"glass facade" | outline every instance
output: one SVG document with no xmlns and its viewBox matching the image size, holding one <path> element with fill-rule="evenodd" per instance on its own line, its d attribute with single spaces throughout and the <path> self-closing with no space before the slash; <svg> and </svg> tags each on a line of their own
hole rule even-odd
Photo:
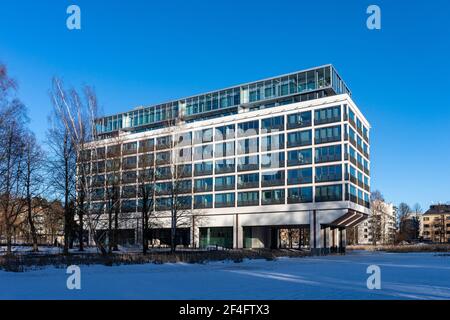
<svg viewBox="0 0 450 320">
<path fill-rule="evenodd" d="M 103 201 L 107 196 L 105 190 L 110 178 L 120 182 L 122 201 L 127 212 L 139 211 L 139 190 L 135 185 L 147 175 L 149 184 L 154 183 L 157 196 L 156 210 L 166 210 L 170 207 L 171 179 L 173 172 L 171 165 L 175 160 L 178 176 L 182 178 L 184 206 L 196 209 L 222 208 L 335 201 L 350 201 L 364 206 L 370 193 L 369 129 L 359 114 L 344 99 L 341 104 L 331 99 L 326 105 L 304 106 L 283 109 L 279 108 L 255 114 L 248 113 L 242 117 L 221 122 L 206 122 L 189 130 L 182 127 L 170 134 L 133 140 L 133 135 L 125 142 L 96 148 L 84 154 L 82 158 L 91 159 L 92 182 L 94 187 L 93 198 L 97 201 Z M 277 97 L 281 94 L 288 95 L 304 90 L 312 90 L 328 82 L 315 71 L 257 84 L 253 87 L 248 86 L 248 93 L 240 92 L 240 102 L 252 99 L 256 102 L 267 97 Z M 191 100 L 193 110 L 211 110 L 233 107 L 234 95 L 228 90 L 223 96 L 219 93 L 216 98 Z"/>
<path fill-rule="evenodd" d="M 96 120 L 96 132 L 99 138 L 113 132 L 120 130 L 128 130 L 136 132 L 161 128 L 168 125 L 173 125 L 176 118 L 181 117 L 187 121 L 204 120 L 211 117 L 219 117 L 239 112 L 237 107 L 264 103 L 268 108 L 272 100 L 276 100 L 279 106 L 292 100 L 285 101 L 281 98 L 300 96 L 300 101 L 321 97 L 309 94 L 313 92 L 320 92 L 324 95 L 340 94 L 345 93 L 352 95 L 332 65 L 329 65 L 313 69 L 259 81 L 209 93 L 186 98 L 171 102 L 148 107 L 141 107 L 135 110 L 115 115 L 100 118 Z M 275 124 L 279 126 L 284 124 Z"/>
</svg>

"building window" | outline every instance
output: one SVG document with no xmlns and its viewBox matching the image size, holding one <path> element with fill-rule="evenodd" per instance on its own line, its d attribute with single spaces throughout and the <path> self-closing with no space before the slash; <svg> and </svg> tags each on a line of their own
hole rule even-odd
<svg viewBox="0 0 450 320">
<path fill-rule="evenodd" d="M 342 186 L 340 183 L 339 185 L 319 186 L 316 187 L 316 193 L 315 200 L 316 202 L 337 201 L 342 201 Z"/>
<path fill-rule="evenodd" d="M 277 189 L 273 190 L 266 190 L 262 191 L 262 205 L 264 205 L 285 204 L 285 193 L 284 189 Z"/>
<path fill-rule="evenodd" d="M 314 118 L 314 122 L 316 126 L 321 124 L 337 122 L 341 121 L 341 107 L 339 106 L 333 106 L 335 107 L 322 108 L 324 109 L 315 110 Z"/>
<path fill-rule="evenodd" d="M 298 203 L 309 203 L 313 201 L 312 188 L 312 187 L 301 187 L 297 188 L 292 188 L 288 189 L 288 202 L 289 204 Z"/>
<path fill-rule="evenodd" d="M 262 187 L 277 186 L 285 185 L 285 172 L 283 171 L 272 171 L 270 172 L 265 172 L 261 173 L 261 183 Z"/>
<path fill-rule="evenodd" d="M 240 154 L 257 153 L 259 150 L 259 139 L 257 138 L 250 138 L 248 139 L 243 139 L 238 141 L 237 153 Z"/>
<path fill-rule="evenodd" d="M 197 131 L 194 132 L 194 144 L 207 143 L 212 142 L 213 140 L 213 130 L 211 127 L 210 129 L 206 129 Z"/>
<path fill-rule="evenodd" d="M 211 162 L 203 162 L 201 163 L 196 163 L 194 166 L 194 174 L 195 176 L 210 175 L 213 173 L 213 163 Z"/>
<path fill-rule="evenodd" d="M 156 139 L 156 149 L 158 150 L 169 149 L 171 146 L 171 142 L 172 140 L 171 136 L 163 136 L 165 137 L 160 137 Z"/>
<path fill-rule="evenodd" d="M 342 153 L 341 145 L 336 145 L 332 146 L 316 148 L 315 151 L 315 162 L 318 163 L 337 161 L 341 161 L 342 157 L 341 155 Z"/>
<path fill-rule="evenodd" d="M 255 156 L 247 156 L 238 158 L 238 165 L 237 170 L 240 171 L 246 171 L 259 170 L 259 159 L 257 155 L 253 155 Z"/>
<path fill-rule="evenodd" d="M 305 149 L 301 150 L 293 150 L 288 152 L 288 166 L 293 166 L 311 164 L 312 162 L 312 149 Z"/>
<path fill-rule="evenodd" d="M 137 152 L 137 142 L 130 142 L 132 143 L 127 143 L 123 145 L 123 153 L 126 154 L 132 154 Z"/>
<path fill-rule="evenodd" d="M 212 208 L 213 206 L 213 198 L 211 194 L 206 194 L 208 195 L 195 195 L 194 198 L 194 207 L 195 209 Z"/>
<path fill-rule="evenodd" d="M 254 188 L 258 188 L 259 186 L 259 174 L 257 173 L 253 173 L 251 174 L 247 174 L 239 175 L 238 178 L 238 185 L 237 183 L 238 189 Z"/>
<path fill-rule="evenodd" d="M 284 149 L 285 145 L 284 140 L 284 134 L 280 134 L 276 135 L 268 136 L 261 137 L 261 150 L 262 152 L 275 150 Z"/>
<path fill-rule="evenodd" d="M 211 144 L 207 145 L 206 145 L 195 147 L 194 150 L 194 160 L 204 160 L 211 159 L 213 156 L 213 145 Z"/>
<path fill-rule="evenodd" d="M 245 137 L 259 134 L 259 121 L 257 120 L 253 120 L 255 121 L 244 122 L 246 123 L 239 123 L 238 126 L 238 137 Z"/>
<path fill-rule="evenodd" d="M 154 139 L 146 139 L 148 140 L 143 140 L 139 142 L 139 152 L 146 152 L 153 151 L 154 149 L 155 143 Z"/>
<path fill-rule="evenodd" d="M 288 170 L 288 184 L 301 184 L 312 183 L 312 168 L 308 167 L 310 168 L 305 168 Z"/>
<path fill-rule="evenodd" d="M 232 142 L 217 143 L 215 146 L 215 156 L 216 158 L 223 157 L 234 156 L 235 154 L 235 145 L 234 141 L 230 141 Z"/>
<path fill-rule="evenodd" d="M 326 166 L 316 167 L 315 170 L 316 182 L 338 181 L 342 180 L 342 166 L 340 165 L 333 165 L 331 166 Z"/>
<path fill-rule="evenodd" d="M 288 116 L 288 121 L 287 128 L 290 129 L 307 127 L 311 126 L 311 111 L 305 111 L 307 112 L 302 112 L 289 115 Z"/>
<path fill-rule="evenodd" d="M 312 141 L 312 134 L 311 130 L 304 130 L 306 131 L 301 131 L 288 133 L 288 139 L 287 137 L 288 143 L 288 147 L 297 147 L 302 146 L 311 145 Z"/>
<path fill-rule="evenodd" d="M 215 180 L 215 191 L 232 190 L 236 189 L 235 188 L 235 177 L 234 175 L 232 176 L 226 176 L 216 177 Z"/>
<path fill-rule="evenodd" d="M 233 123 L 232 125 L 228 125 L 216 128 L 215 135 L 215 141 L 219 141 L 233 139 L 235 138 L 235 126 Z"/>
<path fill-rule="evenodd" d="M 284 116 L 277 116 L 277 117 L 262 119 L 261 122 L 261 133 L 266 133 L 282 131 L 284 130 Z"/>
<path fill-rule="evenodd" d="M 194 183 L 194 191 L 197 192 L 208 192 L 212 191 L 213 187 L 213 179 L 211 178 L 205 178 L 201 179 L 196 179 Z"/>
<path fill-rule="evenodd" d="M 222 160 L 217 160 L 215 166 L 215 173 L 217 174 L 221 174 L 235 172 L 235 160 L 233 159 L 224 159 Z"/>
<path fill-rule="evenodd" d="M 215 208 L 232 207 L 236 206 L 235 205 L 235 194 L 233 193 L 223 193 L 221 194 L 216 194 L 215 197 Z"/>
<path fill-rule="evenodd" d="M 318 129 L 315 130 L 315 142 L 316 144 L 332 142 L 339 141 L 341 140 L 341 126 L 332 126 L 334 127 L 329 127 Z"/>
<path fill-rule="evenodd" d="M 171 159 L 171 152 L 169 151 L 166 151 L 162 152 L 156 153 L 156 159 L 155 157 L 156 164 L 161 165 L 165 164 L 169 164 Z"/>
<path fill-rule="evenodd" d="M 238 195 L 238 201 L 237 205 L 240 206 L 259 206 L 259 192 L 257 191 L 252 191 L 250 192 L 239 192 Z"/>
<path fill-rule="evenodd" d="M 261 155 L 261 168 L 283 168 L 285 165 L 285 156 L 284 152 L 277 152 L 279 153 L 275 153 L 265 154 Z"/>
</svg>

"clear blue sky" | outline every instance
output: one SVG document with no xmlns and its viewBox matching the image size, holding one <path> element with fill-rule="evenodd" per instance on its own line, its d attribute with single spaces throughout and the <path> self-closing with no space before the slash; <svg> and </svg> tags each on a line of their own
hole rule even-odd
<svg viewBox="0 0 450 320">
<path fill-rule="evenodd" d="M 450 4 L 448 0 L 410 1 L 366 1 L 362 0 L 274 1 L 211 0 L 205 1 L 158 1 L 130 0 L 126 1 L 58 0 L 1 0 L 0 5 L 0 61 L 8 65 L 11 73 L 20 83 L 20 96 L 29 108 L 32 128 L 40 139 L 44 138 L 51 107 L 48 96 L 51 77 L 58 74 L 70 85 L 90 84 L 94 86 L 105 114 L 120 112 L 141 105 L 151 104 L 327 63 L 334 64 L 352 91 L 354 99 L 371 123 L 372 188 L 381 190 L 387 199 L 398 204 L 401 200 L 412 204 L 419 202 L 424 208 L 434 201 L 450 201 Z M 82 11 L 82 31 L 70 31 L 65 27 L 66 9 L 69 4 L 78 4 Z M 382 30 L 372 32 L 366 28 L 366 8 L 371 4 L 379 4 L 382 14 Z"/>
</svg>

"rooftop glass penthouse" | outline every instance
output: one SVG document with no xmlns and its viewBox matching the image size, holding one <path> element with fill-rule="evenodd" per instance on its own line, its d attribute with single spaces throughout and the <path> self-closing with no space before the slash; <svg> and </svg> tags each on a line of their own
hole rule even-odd
<svg viewBox="0 0 450 320">
<path fill-rule="evenodd" d="M 110 137 L 122 129 L 133 133 L 156 129 L 163 127 L 178 117 L 185 122 L 191 122 L 240 113 L 243 109 L 251 111 L 320 98 L 345 93 L 352 95 L 332 65 L 326 65 L 319 67 L 244 84 L 228 88 L 148 107 L 141 107 L 131 111 L 97 119 L 96 124 L 97 135 L 99 139 Z"/>
</svg>

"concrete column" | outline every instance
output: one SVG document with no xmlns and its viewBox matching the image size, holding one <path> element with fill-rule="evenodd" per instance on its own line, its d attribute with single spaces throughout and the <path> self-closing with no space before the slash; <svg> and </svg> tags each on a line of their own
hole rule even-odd
<svg viewBox="0 0 450 320">
<path fill-rule="evenodd" d="M 329 251 L 332 241 L 332 234 L 330 226 L 325 228 L 321 228 L 322 241 L 323 245 L 323 250 L 325 253 L 329 253 Z"/>
<path fill-rule="evenodd" d="M 347 229 L 344 228 L 340 229 L 340 236 L 341 240 L 340 245 L 341 252 L 345 252 L 346 245 L 347 241 L 346 236 L 346 230 Z"/>
<path fill-rule="evenodd" d="M 233 247 L 237 249 L 238 248 L 243 248 L 243 228 L 240 221 L 240 216 L 237 214 L 235 214 L 233 220 Z"/>
<path fill-rule="evenodd" d="M 340 246 L 340 232 L 338 228 L 335 228 L 334 231 L 334 247 L 339 248 Z"/>
<path fill-rule="evenodd" d="M 321 232 L 319 218 L 319 213 L 315 210 L 311 211 L 310 212 L 309 220 L 310 222 L 310 244 L 311 252 L 314 254 L 319 254 L 321 253 L 321 249 L 323 245 L 321 241 Z"/>
</svg>

